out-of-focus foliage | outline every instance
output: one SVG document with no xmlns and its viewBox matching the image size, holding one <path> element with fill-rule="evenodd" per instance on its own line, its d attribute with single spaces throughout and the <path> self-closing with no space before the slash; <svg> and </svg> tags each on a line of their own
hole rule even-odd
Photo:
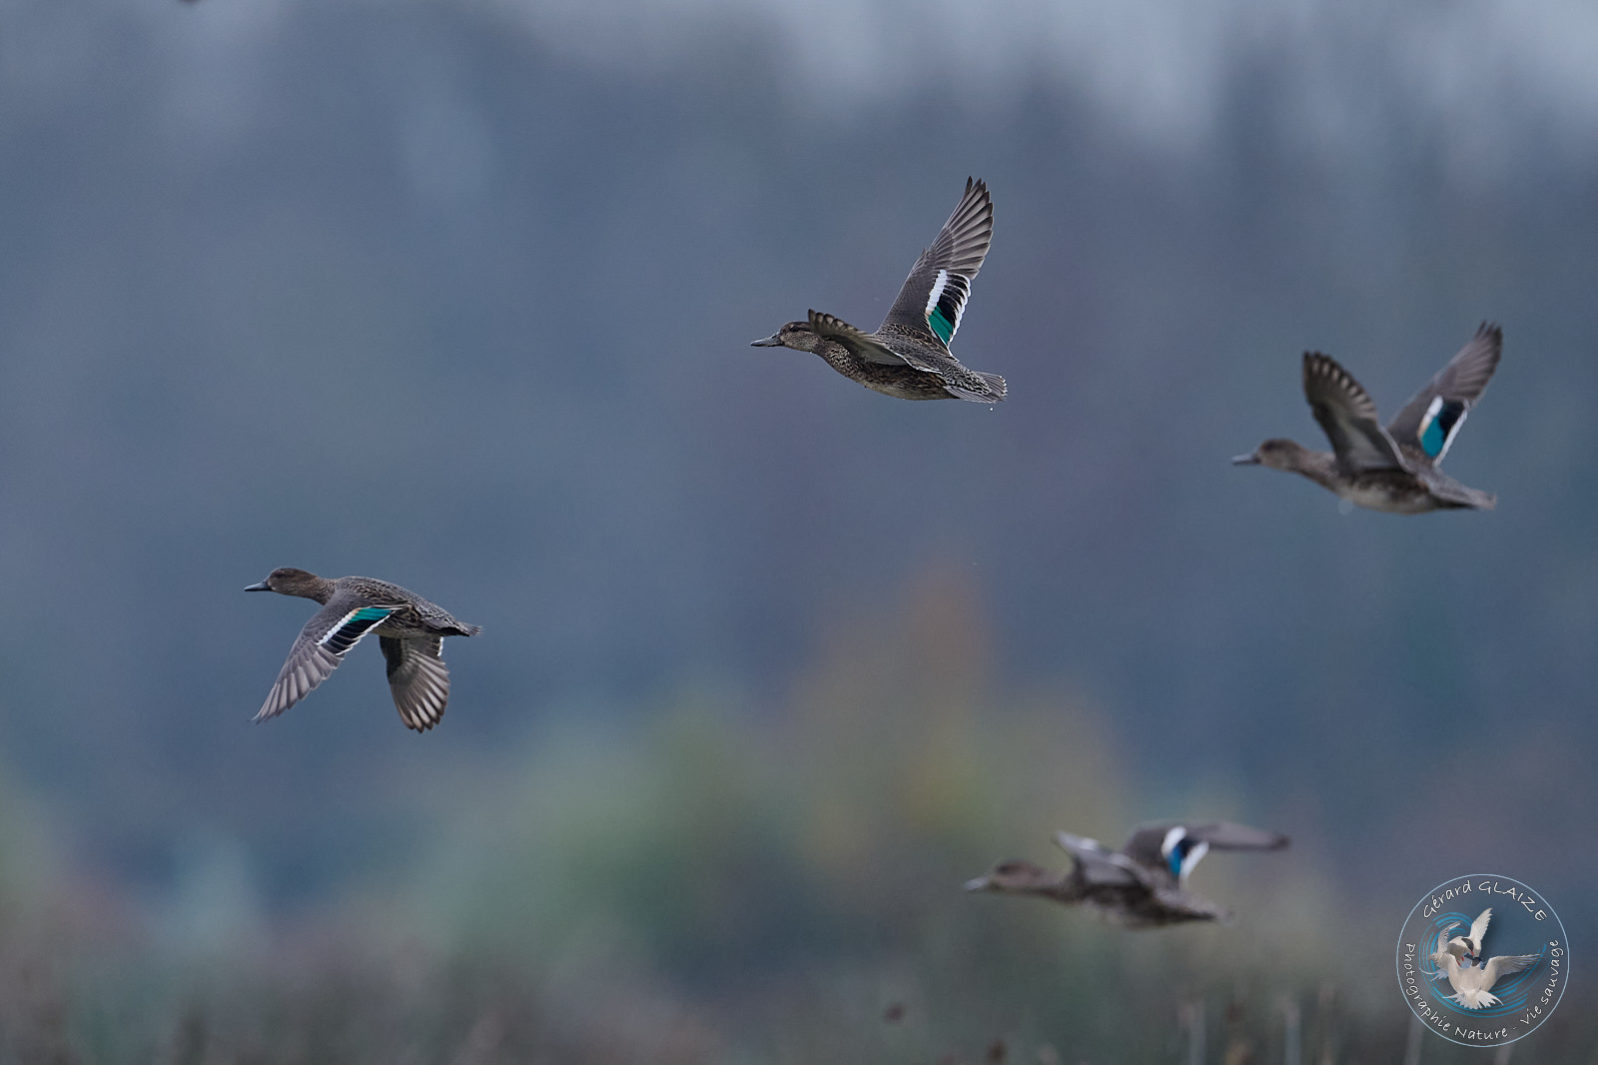
<svg viewBox="0 0 1598 1065">
<path fill-rule="evenodd" d="M 1150 805 L 1125 793 L 1123 761 L 1104 719 L 1080 696 L 1042 690 L 1021 698 L 996 692 L 989 633 L 965 580 L 937 571 L 886 608 L 838 618 L 790 696 L 762 710 L 725 691 L 685 690 L 644 717 L 563 724 L 472 764 L 423 766 L 407 784 L 408 858 L 346 888 L 338 900 L 270 920 L 263 935 L 236 921 L 232 938 L 102 910 L 35 902 L 34 915 L 55 914 L 52 933 L 15 939 L 0 955 L 8 1061 L 310 1062 L 315 1061 L 855 1062 L 982 1061 L 998 1042 L 1018 1061 L 1174 1060 L 1200 1046 L 1233 1060 L 1280 1060 L 1290 1033 L 1311 1061 L 1397 1057 L 1407 1033 L 1391 987 L 1388 913 L 1344 906 L 1329 893 L 1314 833 L 1280 854 L 1211 856 L 1192 885 L 1237 911 L 1236 924 L 1131 934 L 1051 903 L 962 894 L 960 883 L 1008 855 L 1062 865 L 1048 838 L 1060 826 L 1117 840 Z M 1169 787 L 1159 802 L 1280 827 L 1289 815 L 1254 797 Z M 199 914 L 236 905 L 228 876 L 198 874 L 183 910 Z M 1549 1055 L 1593 1033 L 1578 1002 L 1537 1037 Z M 1427 1061 L 1467 1060 L 1441 1042 L 1427 1046 Z"/>
</svg>

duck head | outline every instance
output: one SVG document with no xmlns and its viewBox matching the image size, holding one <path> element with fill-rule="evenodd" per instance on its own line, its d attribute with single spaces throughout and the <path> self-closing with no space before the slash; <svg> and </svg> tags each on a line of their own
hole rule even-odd
<svg viewBox="0 0 1598 1065">
<path fill-rule="evenodd" d="M 270 591 L 282 594 L 309 598 L 325 602 L 326 591 L 331 582 L 305 570 L 289 567 L 274 569 L 264 580 L 246 587 L 245 591 Z"/>
<path fill-rule="evenodd" d="M 751 342 L 751 346 L 783 346 L 800 350 L 813 351 L 819 346 L 822 340 L 808 321 L 797 321 L 784 324 L 774 335 Z"/>
<path fill-rule="evenodd" d="M 1307 449 L 1293 440 L 1282 438 L 1272 438 L 1263 442 L 1254 452 L 1235 456 L 1230 461 L 1235 465 L 1260 465 L 1279 470 L 1296 471 L 1304 465 L 1303 457 L 1309 453 Z"/>
</svg>

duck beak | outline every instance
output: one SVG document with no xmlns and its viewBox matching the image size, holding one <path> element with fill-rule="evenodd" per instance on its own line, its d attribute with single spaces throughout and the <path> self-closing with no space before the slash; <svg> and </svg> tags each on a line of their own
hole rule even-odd
<svg viewBox="0 0 1598 1065">
<path fill-rule="evenodd" d="M 991 882 L 989 876 L 982 876 L 966 881 L 963 886 L 963 890 L 967 892 L 973 892 L 989 890 L 991 886 Z"/>
<path fill-rule="evenodd" d="M 1261 463 L 1256 452 L 1233 456 L 1230 461 L 1234 465 L 1256 465 Z"/>
<path fill-rule="evenodd" d="M 770 336 L 751 342 L 751 346 L 782 346 L 778 334 L 774 334 Z"/>
<path fill-rule="evenodd" d="M 247 586 L 243 589 L 246 591 L 269 591 L 270 589 L 266 581 L 263 581 Z"/>
</svg>

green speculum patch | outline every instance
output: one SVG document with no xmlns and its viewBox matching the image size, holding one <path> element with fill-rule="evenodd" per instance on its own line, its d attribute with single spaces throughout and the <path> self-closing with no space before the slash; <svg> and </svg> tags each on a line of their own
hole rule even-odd
<svg viewBox="0 0 1598 1065">
<path fill-rule="evenodd" d="M 1433 403 L 1436 409 L 1433 415 L 1424 425 L 1420 434 L 1420 441 L 1422 449 L 1428 457 L 1437 458 L 1445 447 L 1452 432 L 1466 411 L 1465 404 L 1456 401 L 1440 403 Z"/>
<path fill-rule="evenodd" d="M 954 328 L 951 317 L 948 316 L 940 302 L 928 316 L 928 322 L 931 329 L 943 343 L 948 344 L 954 332 Z"/>
<path fill-rule="evenodd" d="M 365 621 L 374 621 L 384 619 L 392 612 L 390 608 L 369 607 L 357 609 L 352 616 L 352 620 Z"/>
<path fill-rule="evenodd" d="M 1430 457 L 1434 458 L 1440 453 L 1445 436 L 1444 432 L 1438 422 L 1434 420 L 1421 434 L 1421 442 L 1424 452 Z"/>
</svg>

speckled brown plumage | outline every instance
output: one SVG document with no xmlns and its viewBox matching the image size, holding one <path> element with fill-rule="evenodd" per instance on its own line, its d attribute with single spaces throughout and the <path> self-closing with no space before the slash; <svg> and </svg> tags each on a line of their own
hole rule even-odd
<svg viewBox="0 0 1598 1065">
<path fill-rule="evenodd" d="M 460 623 L 444 609 L 401 586 L 372 578 L 351 576 L 330 580 L 296 568 L 279 568 L 246 591 L 267 591 L 312 599 L 324 606 L 302 627 L 256 720 L 275 717 L 303 698 L 329 677 L 352 648 L 368 633 L 377 633 L 385 659 L 392 698 L 406 726 L 420 733 L 439 723 L 447 705 L 450 685 L 448 670 L 441 657 L 443 636 L 475 636 L 481 627 Z"/>
<path fill-rule="evenodd" d="M 834 316 L 811 309 L 806 320 L 787 323 L 774 335 L 753 342 L 753 346 L 782 346 L 816 353 L 839 373 L 875 391 L 906 400 L 960 399 L 991 404 L 1005 399 L 1008 385 L 1000 375 L 967 369 L 950 353 L 949 346 L 960 324 L 972 281 L 983 263 L 992 237 L 993 208 L 985 183 L 968 179 L 964 195 L 935 240 L 918 258 L 882 325 L 873 333 L 865 333 Z"/>
</svg>

